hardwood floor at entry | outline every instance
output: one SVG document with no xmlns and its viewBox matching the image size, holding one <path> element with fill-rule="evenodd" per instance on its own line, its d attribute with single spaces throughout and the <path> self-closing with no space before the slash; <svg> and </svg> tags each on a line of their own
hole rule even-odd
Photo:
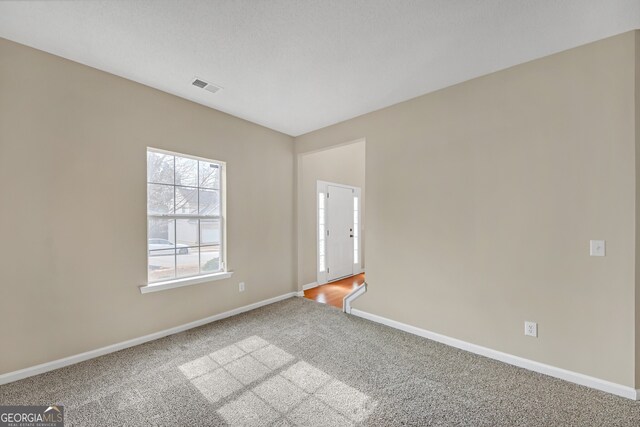
<svg viewBox="0 0 640 427">
<path fill-rule="evenodd" d="M 343 303 L 343 298 L 353 290 L 364 283 L 365 277 L 364 273 L 363 273 L 323 285 L 304 291 L 304 297 L 318 302 L 327 304 L 342 309 Z"/>
</svg>

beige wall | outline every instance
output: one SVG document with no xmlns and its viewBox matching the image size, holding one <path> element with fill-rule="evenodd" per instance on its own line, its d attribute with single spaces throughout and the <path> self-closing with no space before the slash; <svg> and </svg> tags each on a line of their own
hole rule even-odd
<svg viewBox="0 0 640 427">
<path fill-rule="evenodd" d="M 82 352 L 176 326 L 257 301 L 295 291 L 293 192 L 294 188 L 293 138 L 150 88 L 0 38 L 0 234 L 4 243 L 0 247 L 0 344 L 0 374 Z M 226 280 L 143 295 L 137 290 L 146 280 L 146 146 L 227 161 L 228 264 L 235 274 Z M 246 282 L 247 292 L 238 293 L 239 281 Z"/>
<path fill-rule="evenodd" d="M 317 207 L 316 196 L 318 180 L 342 184 L 361 188 L 361 205 L 365 205 L 365 140 L 298 156 L 299 183 L 298 196 L 301 203 L 299 208 L 301 213 L 300 222 L 298 247 L 300 267 L 299 287 L 315 282 L 317 278 L 316 270 L 317 264 L 317 246 L 316 229 Z M 361 234 L 363 244 L 365 237 L 365 212 L 362 208 L 361 217 Z M 362 250 L 361 255 L 362 268 L 365 268 L 365 254 Z"/>
<path fill-rule="evenodd" d="M 485 76 L 296 138 L 296 152 L 301 153 L 344 141 L 366 138 L 367 232 L 367 271 L 368 293 L 356 302 L 356 308 L 476 344 L 628 386 L 636 386 L 635 365 L 635 173 L 635 33 L 627 33 Z M 607 257 L 589 257 L 589 239 L 606 239 Z M 523 336 L 524 320 L 539 322 L 539 339 Z"/>
</svg>

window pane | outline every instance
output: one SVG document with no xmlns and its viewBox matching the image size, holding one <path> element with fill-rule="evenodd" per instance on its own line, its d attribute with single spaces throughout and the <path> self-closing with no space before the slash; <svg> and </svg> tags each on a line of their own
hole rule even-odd
<svg viewBox="0 0 640 427">
<path fill-rule="evenodd" d="M 175 186 L 175 191 L 176 196 L 175 213 L 178 214 L 197 214 L 198 210 L 198 190 L 195 188 Z"/>
<path fill-rule="evenodd" d="M 165 219 L 149 218 L 148 223 L 148 250 L 150 251 L 171 250 L 168 252 L 173 253 L 174 246 L 174 227 L 175 221 L 171 219 Z"/>
<path fill-rule="evenodd" d="M 219 190 L 199 190 L 200 194 L 200 209 L 199 213 L 202 215 L 209 215 L 220 216 Z"/>
<path fill-rule="evenodd" d="M 359 251 L 358 240 L 357 235 L 354 235 L 354 264 L 358 264 L 359 262 Z"/>
<path fill-rule="evenodd" d="M 177 185 L 197 187 L 198 181 L 198 161 L 192 159 L 176 156 L 175 161 L 175 184 Z"/>
<path fill-rule="evenodd" d="M 220 246 L 204 246 L 200 248 L 201 273 L 204 274 L 215 272 L 221 270 L 220 259 Z"/>
<path fill-rule="evenodd" d="M 318 195 L 318 268 L 319 272 L 325 272 L 325 252 L 326 248 L 325 239 L 326 235 L 325 222 L 325 204 L 326 196 L 324 192 L 319 192 Z"/>
<path fill-rule="evenodd" d="M 148 214 L 172 214 L 174 211 L 174 187 L 168 185 L 148 184 Z"/>
<path fill-rule="evenodd" d="M 192 247 L 188 248 L 185 247 L 176 249 L 178 253 L 176 259 L 177 264 L 176 267 L 176 276 L 181 277 L 194 276 L 199 274 L 199 247 Z"/>
<path fill-rule="evenodd" d="M 162 280 L 169 280 L 175 278 L 175 257 L 174 250 L 168 250 L 153 251 L 149 251 L 148 264 L 148 282 L 156 282 Z"/>
<path fill-rule="evenodd" d="M 150 151 L 147 151 L 147 181 L 153 183 L 174 184 L 174 156 Z"/>
<path fill-rule="evenodd" d="M 181 254 L 181 249 L 190 246 L 198 246 L 198 219 L 176 219 L 176 246 Z"/>
<path fill-rule="evenodd" d="M 203 188 L 218 189 L 220 188 L 220 170 L 219 165 L 213 163 L 200 161 L 199 164 L 200 182 L 199 186 Z"/>
<path fill-rule="evenodd" d="M 215 219 L 216 220 L 200 220 L 201 245 L 221 244 L 221 235 L 220 231 L 221 229 L 219 220 Z"/>
</svg>

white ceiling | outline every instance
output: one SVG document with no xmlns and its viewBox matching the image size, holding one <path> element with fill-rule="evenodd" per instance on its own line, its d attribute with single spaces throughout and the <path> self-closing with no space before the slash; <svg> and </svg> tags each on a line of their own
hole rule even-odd
<svg viewBox="0 0 640 427">
<path fill-rule="evenodd" d="M 460 82 L 520 63 L 640 27 L 640 0 L 214 0 L 142 0 L 112 1 L 0 1 L 0 36 L 127 78 L 291 135 L 295 136 L 421 95 Z M 223 91 L 213 94 L 190 85 L 195 75 L 223 87 Z"/>
</svg>

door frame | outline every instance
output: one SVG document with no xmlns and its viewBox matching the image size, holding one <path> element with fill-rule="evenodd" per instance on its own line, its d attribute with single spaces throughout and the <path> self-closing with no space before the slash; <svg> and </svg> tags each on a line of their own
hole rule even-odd
<svg viewBox="0 0 640 427">
<path fill-rule="evenodd" d="M 362 205 L 361 188 L 343 184 L 318 180 L 316 191 L 316 248 L 316 267 L 317 281 L 318 285 L 328 283 L 327 263 L 328 261 L 328 251 L 326 243 L 326 228 L 324 234 L 325 238 L 322 243 L 324 246 L 324 268 L 320 272 L 321 260 L 321 254 L 320 247 L 321 243 L 320 232 L 320 203 L 320 196 L 323 195 L 324 205 L 324 219 L 323 224 L 327 225 L 327 192 L 328 186 L 334 186 L 353 190 L 354 197 L 357 197 L 358 219 L 357 230 L 354 224 L 354 232 L 357 232 L 357 237 L 358 259 L 354 262 L 352 271 L 353 275 L 362 273 Z"/>
</svg>

